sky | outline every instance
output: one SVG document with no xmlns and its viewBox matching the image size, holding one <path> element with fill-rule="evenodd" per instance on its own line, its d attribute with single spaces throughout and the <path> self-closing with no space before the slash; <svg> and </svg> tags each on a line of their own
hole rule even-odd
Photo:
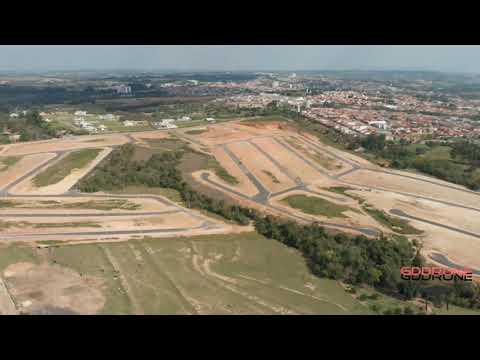
<svg viewBox="0 0 480 360">
<path fill-rule="evenodd" d="M 344 46 L 318 46 L 244 45 L 240 46 L 220 45 L 211 46 L 195 45 L 186 46 L 182 45 L 155 46 L 91 45 L 55 45 L 10 46 L 2 45 L 0 49 L 0 71 L 26 71 L 71 70 L 112 70 L 123 69 L 188 71 L 193 70 L 215 71 L 272 70 L 332 70 L 340 69 L 381 70 L 431 70 L 435 71 L 480 73 L 480 46 L 425 46 L 421 45 L 409 46 L 358 45 Z"/>
</svg>

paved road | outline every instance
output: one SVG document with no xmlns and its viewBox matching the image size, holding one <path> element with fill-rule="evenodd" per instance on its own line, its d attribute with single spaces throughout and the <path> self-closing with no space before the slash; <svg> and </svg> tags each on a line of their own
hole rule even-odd
<svg viewBox="0 0 480 360">
<path fill-rule="evenodd" d="M 241 170 L 245 174 L 258 190 L 258 194 L 253 197 L 254 201 L 264 204 L 266 204 L 270 195 L 270 193 L 256 177 L 250 172 L 248 168 L 246 168 L 236 155 L 229 149 L 227 145 L 224 145 L 223 148 L 226 153 L 236 164 Z"/>
<path fill-rule="evenodd" d="M 444 266 L 455 269 L 464 270 L 466 267 L 455 263 L 450 260 L 445 256 L 443 254 L 437 253 L 433 253 L 428 256 L 428 257 L 434 261 Z M 471 269 L 473 274 L 476 276 L 480 276 L 480 270 L 476 269 Z"/>
</svg>

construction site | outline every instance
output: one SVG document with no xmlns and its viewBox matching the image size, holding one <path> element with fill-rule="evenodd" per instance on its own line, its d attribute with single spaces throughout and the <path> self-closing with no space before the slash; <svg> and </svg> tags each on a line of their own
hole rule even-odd
<svg viewBox="0 0 480 360">
<path fill-rule="evenodd" d="M 300 285 L 284 284 L 278 276 L 257 271 L 247 274 L 252 259 L 241 265 L 229 265 L 223 260 L 240 261 L 240 251 L 251 243 L 238 237 L 250 238 L 254 227 L 236 225 L 204 212 L 187 207 L 164 196 L 150 193 L 124 194 L 103 192 L 83 193 L 75 189 L 76 184 L 95 170 L 117 147 L 127 144 L 148 148 L 157 141 L 174 136 L 196 151 L 213 156 L 233 181 L 227 181 L 211 169 L 194 170 L 190 175 L 200 185 L 210 189 L 243 206 L 302 223 L 318 223 L 327 229 L 374 238 L 384 234 L 402 235 L 422 242 L 422 253 L 431 263 L 448 267 L 471 268 L 475 277 L 480 276 L 480 223 L 475 220 L 480 210 L 480 194 L 463 187 L 415 173 L 385 169 L 351 153 L 323 144 L 314 136 L 283 121 L 235 121 L 209 125 L 200 129 L 183 129 L 86 136 L 4 145 L 0 149 L 0 193 L 0 248 L 15 253 L 6 260 L 1 258 L 0 313 L 189 313 L 330 313 L 369 312 L 347 295 L 329 299 L 321 289 L 332 288 L 339 294 L 338 284 L 304 275 Z M 193 272 L 205 285 L 201 291 L 190 293 Z M 234 239 L 232 244 L 203 240 L 216 235 Z M 222 291 L 225 295 L 214 307 L 210 298 L 213 291 Z M 150 293 L 164 300 L 147 304 L 143 299 Z M 72 252 L 75 248 L 85 252 L 85 258 L 75 259 Z M 278 244 L 278 254 L 290 252 Z M 65 294 L 60 302 L 52 294 Z M 274 301 L 276 292 L 284 294 Z M 169 245 L 160 241 L 174 239 Z"/>
</svg>

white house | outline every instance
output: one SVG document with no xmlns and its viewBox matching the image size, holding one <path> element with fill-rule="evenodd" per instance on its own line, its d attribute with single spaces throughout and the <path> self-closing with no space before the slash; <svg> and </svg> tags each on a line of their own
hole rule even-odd
<svg viewBox="0 0 480 360">
<path fill-rule="evenodd" d="M 73 114 L 76 116 L 86 116 L 87 114 L 87 112 L 85 111 L 79 111 L 81 110 L 77 111 Z"/>
</svg>

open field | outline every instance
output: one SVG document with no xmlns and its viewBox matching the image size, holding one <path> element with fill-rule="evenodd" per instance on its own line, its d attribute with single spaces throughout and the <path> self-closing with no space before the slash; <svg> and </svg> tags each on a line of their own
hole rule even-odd
<svg viewBox="0 0 480 360">
<path fill-rule="evenodd" d="M 333 280 L 319 279 L 310 274 L 302 257 L 296 252 L 275 241 L 266 239 L 254 233 L 245 234 L 133 240 L 119 243 L 68 245 L 37 249 L 22 245 L 12 245 L 0 248 L 0 273 L 18 310 L 25 313 L 150 314 L 369 314 L 369 310 L 345 291 L 341 285 Z"/>
</svg>

